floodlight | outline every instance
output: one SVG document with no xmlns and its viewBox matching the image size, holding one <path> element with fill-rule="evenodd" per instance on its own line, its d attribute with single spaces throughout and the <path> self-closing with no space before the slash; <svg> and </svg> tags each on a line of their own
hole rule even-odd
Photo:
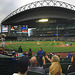
<svg viewBox="0 0 75 75">
<path fill-rule="evenodd" d="M 37 21 L 39 22 L 48 22 L 48 19 L 41 19 L 39 20 Z"/>
</svg>

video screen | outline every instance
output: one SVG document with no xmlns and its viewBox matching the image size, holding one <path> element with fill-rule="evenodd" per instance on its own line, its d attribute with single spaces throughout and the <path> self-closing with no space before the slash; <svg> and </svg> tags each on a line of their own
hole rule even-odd
<svg viewBox="0 0 75 75">
<path fill-rule="evenodd" d="M 2 25 L 2 32 L 8 32 L 8 25 Z"/>
<path fill-rule="evenodd" d="M 11 26 L 11 31 L 15 31 L 19 30 L 19 28 L 16 24 L 16 26 Z"/>
<path fill-rule="evenodd" d="M 28 26 L 27 25 L 23 25 L 22 28 L 22 32 L 28 32 Z"/>
</svg>

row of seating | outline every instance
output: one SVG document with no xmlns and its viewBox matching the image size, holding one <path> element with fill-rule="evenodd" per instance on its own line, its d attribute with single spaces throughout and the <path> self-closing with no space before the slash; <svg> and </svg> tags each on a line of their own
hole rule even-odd
<svg viewBox="0 0 75 75">
<path fill-rule="evenodd" d="M 18 72 L 18 68 L 17 61 L 15 60 L 10 60 L 12 61 L 8 61 L 0 62 L 0 75 L 4 75 L 6 73 L 10 74 L 11 75 L 16 72 Z M 71 63 L 61 63 L 62 71 L 63 73 L 67 73 L 66 72 L 68 65 L 71 65 Z M 51 64 L 50 63 L 46 63 L 46 68 L 48 68 Z M 8 73 L 8 72 L 9 72 L 10 73 Z"/>
<path fill-rule="evenodd" d="M 31 71 L 30 72 L 29 70 L 27 75 L 45 75 L 43 73 Z M 71 72 L 73 73 L 69 73 L 68 75 L 75 75 L 75 72 Z M 49 73 L 45 74 L 48 75 L 49 75 Z M 66 74 L 61 74 L 64 75 Z"/>
<path fill-rule="evenodd" d="M 12 60 L 12 58 L 0 58 L 0 75 L 11 75 L 16 72 L 18 72 L 18 65 L 16 60 Z"/>
<path fill-rule="evenodd" d="M 71 63 L 71 59 L 69 58 L 61 58 L 60 63 Z M 45 58 L 46 63 L 50 63 L 50 61 L 49 61 L 46 59 Z"/>
<path fill-rule="evenodd" d="M 71 63 L 71 61 L 69 60 L 61 60 L 60 63 Z M 46 60 L 46 63 L 50 63 L 50 61 Z"/>
<path fill-rule="evenodd" d="M 0 75 L 12 75 L 13 73 L 17 73 L 18 71 L 18 67 L 17 60 L 12 60 L 12 58 L 0 58 Z M 71 65 L 71 63 L 67 63 L 69 62 L 65 63 L 60 63 L 62 68 L 62 72 L 65 73 L 66 73 L 66 72 L 68 65 Z M 52 63 L 46 63 L 46 68 L 48 68 L 51 64 Z M 37 73 L 36 72 L 32 72 L 32 75 L 34 75 L 34 74 L 37 75 L 43 75 L 41 74 L 37 74 L 39 73 L 35 74 Z M 28 72 L 28 75 L 31 75 L 31 72 Z"/>
</svg>

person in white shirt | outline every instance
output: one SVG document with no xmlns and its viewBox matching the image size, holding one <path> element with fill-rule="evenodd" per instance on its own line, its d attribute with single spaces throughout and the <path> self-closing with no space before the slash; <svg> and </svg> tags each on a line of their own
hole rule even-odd
<svg viewBox="0 0 75 75">
<path fill-rule="evenodd" d="M 4 47 L 5 43 L 5 39 L 6 35 L 5 34 L 1 34 L 1 47 Z"/>
</svg>

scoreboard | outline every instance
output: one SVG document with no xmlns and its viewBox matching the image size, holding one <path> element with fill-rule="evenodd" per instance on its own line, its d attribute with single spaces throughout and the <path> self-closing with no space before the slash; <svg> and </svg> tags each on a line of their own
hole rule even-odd
<svg viewBox="0 0 75 75">
<path fill-rule="evenodd" d="M 8 36 L 27 36 L 28 34 L 28 25 L 2 25 L 1 28 L 1 33 L 6 34 Z"/>
</svg>

